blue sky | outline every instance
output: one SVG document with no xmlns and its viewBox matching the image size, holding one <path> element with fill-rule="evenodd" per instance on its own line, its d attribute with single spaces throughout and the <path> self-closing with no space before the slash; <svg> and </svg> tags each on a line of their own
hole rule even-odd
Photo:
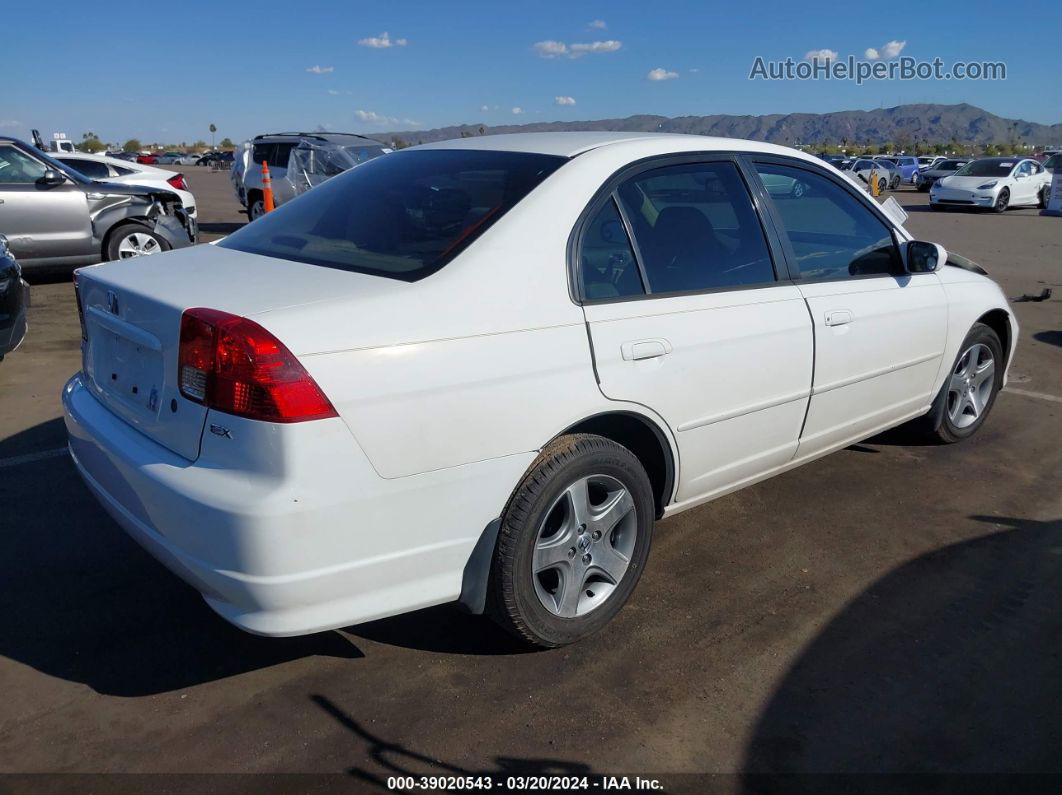
<svg viewBox="0 0 1062 795">
<path fill-rule="evenodd" d="M 173 6 L 51 3 L 44 15 L 36 3 L 10 3 L 3 12 L 5 77 L 0 80 L 0 132 L 26 136 L 34 126 L 46 136 L 61 130 L 76 138 L 90 129 L 106 140 L 180 141 L 209 140 L 208 124 L 235 141 L 260 132 L 317 127 L 366 133 L 464 123 L 495 124 L 618 117 L 641 113 L 668 115 L 753 114 L 869 109 L 911 102 L 969 102 L 997 114 L 1046 123 L 1062 122 L 1062 83 L 1058 63 L 1062 4 L 1040 4 L 1018 7 L 971 0 L 961 3 L 898 2 L 869 4 L 732 2 L 682 2 L 624 3 L 583 0 L 519 2 L 292 2 L 219 3 L 194 0 Z M 828 49 L 842 58 L 874 48 L 884 60 L 888 42 L 903 42 L 901 54 L 927 60 L 1004 60 L 1009 68 L 1007 81 L 882 81 L 861 85 L 838 81 L 770 82 L 747 80 L 754 58 L 803 60 L 809 51 Z"/>
</svg>

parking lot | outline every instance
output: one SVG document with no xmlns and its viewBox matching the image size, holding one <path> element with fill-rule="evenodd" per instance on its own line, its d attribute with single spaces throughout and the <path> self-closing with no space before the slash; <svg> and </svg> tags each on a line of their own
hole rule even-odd
<svg viewBox="0 0 1062 795">
<path fill-rule="evenodd" d="M 33 285 L 29 334 L 23 346 L 0 364 L 0 626 L 0 770 L 28 772 L 246 772 L 349 773 L 378 783 L 397 773 L 546 773 L 643 774 L 801 772 L 1062 772 L 1062 446 L 1062 221 L 1029 209 L 990 214 L 929 212 L 927 196 L 906 187 L 893 194 L 910 215 L 907 229 L 983 264 L 1012 300 L 1052 287 L 1053 299 L 1012 303 L 1022 330 L 1010 381 L 983 430 L 965 444 L 923 447 L 897 430 L 660 523 L 647 570 L 629 606 L 594 639 L 560 650 L 530 652 L 488 622 L 445 606 L 316 636 L 273 640 L 244 634 L 217 617 L 194 592 L 141 550 L 101 511 L 65 456 L 59 389 L 80 364 L 78 319 L 70 280 L 58 278 Z M 183 166 L 196 195 L 204 241 L 224 236 L 244 222 L 225 173 Z M 749 782 L 736 775 L 719 780 L 720 789 L 739 789 Z"/>
</svg>

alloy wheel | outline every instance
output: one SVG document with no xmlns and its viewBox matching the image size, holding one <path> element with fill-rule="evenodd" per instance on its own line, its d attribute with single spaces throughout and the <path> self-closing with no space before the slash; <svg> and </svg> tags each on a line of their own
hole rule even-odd
<svg viewBox="0 0 1062 795">
<path fill-rule="evenodd" d="M 949 381 L 947 404 L 948 417 L 955 427 L 961 429 L 970 426 L 981 417 L 991 397 L 995 382 L 995 362 L 990 347 L 981 343 L 977 343 L 968 348 L 959 359 L 956 367 Z"/>
<path fill-rule="evenodd" d="M 158 240 L 149 234 L 142 232 L 133 232 L 125 236 L 118 245 L 118 254 L 120 259 L 126 259 L 134 257 L 156 254 L 162 251 L 162 247 Z"/>
<path fill-rule="evenodd" d="M 591 475 L 579 479 L 565 489 L 547 513 L 536 535 L 531 572 L 536 593 L 542 605 L 552 614 L 564 618 L 583 616 L 599 607 L 607 601 L 626 573 L 637 542 L 638 524 L 635 503 L 627 488 L 617 479 L 606 475 Z"/>
</svg>

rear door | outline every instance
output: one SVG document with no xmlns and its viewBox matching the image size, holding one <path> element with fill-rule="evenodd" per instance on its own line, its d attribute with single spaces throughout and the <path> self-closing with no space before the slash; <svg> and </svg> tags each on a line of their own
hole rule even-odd
<svg viewBox="0 0 1062 795">
<path fill-rule="evenodd" d="M 45 185 L 39 181 L 49 166 L 13 144 L 0 142 L 0 233 L 8 236 L 11 252 L 20 260 L 68 257 L 83 257 L 93 254 L 92 233 L 86 197 L 80 186 L 68 180 L 59 185 Z"/>
<path fill-rule="evenodd" d="M 808 401 L 812 372 L 812 327 L 799 289 L 778 277 L 770 244 L 736 159 L 721 157 L 717 159 L 674 159 L 639 165 L 605 187 L 588 211 L 578 233 L 574 258 L 576 290 L 584 306 L 601 390 L 608 398 L 639 403 L 659 413 L 674 431 L 679 447 L 678 501 L 684 501 L 720 492 L 785 464 L 794 454 Z"/>
<path fill-rule="evenodd" d="M 786 249 L 789 269 L 805 299 L 814 325 L 815 345 L 814 388 L 800 443 L 800 457 L 863 437 L 929 406 L 946 339 L 947 307 L 945 294 L 936 273 L 908 274 L 904 271 L 892 229 L 871 198 L 860 195 L 824 171 L 802 161 L 752 157 L 752 169 L 771 180 L 786 177 L 802 180 L 807 186 L 802 198 L 786 200 L 772 195 L 765 199 Z"/>
</svg>

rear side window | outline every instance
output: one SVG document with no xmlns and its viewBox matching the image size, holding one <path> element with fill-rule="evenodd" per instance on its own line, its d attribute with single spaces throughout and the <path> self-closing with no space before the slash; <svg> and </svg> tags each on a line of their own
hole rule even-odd
<svg viewBox="0 0 1062 795">
<path fill-rule="evenodd" d="M 418 280 L 441 268 L 567 160 L 562 157 L 526 153 L 474 150 L 422 150 L 396 153 L 374 159 L 329 180 L 224 239 L 218 246 L 272 257 L 411 281 Z"/>
<path fill-rule="evenodd" d="M 774 282 L 775 274 L 763 231 L 747 190 L 735 165 L 729 162 L 676 165 L 643 173 L 625 182 L 616 190 L 636 239 L 650 293 L 690 292 Z"/>
<path fill-rule="evenodd" d="M 264 161 L 273 166 L 272 156 L 276 150 L 274 144 L 255 143 L 252 150 L 252 160 L 259 165 Z"/>
<path fill-rule="evenodd" d="M 772 193 L 772 200 L 796 258 L 800 279 L 844 279 L 856 276 L 877 275 L 897 275 L 903 273 L 890 228 L 854 196 L 827 178 L 807 170 L 769 163 L 757 163 L 756 168 L 766 186 L 779 179 L 801 180 L 807 187 L 801 198 L 780 198 Z"/>
<path fill-rule="evenodd" d="M 110 172 L 107 164 L 95 161 L 78 158 L 59 158 L 61 162 L 76 170 L 89 179 L 100 180 L 107 180 L 110 176 Z"/>
<path fill-rule="evenodd" d="M 580 247 L 580 267 L 584 296 L 589 300 L 625 297 L 645 294 L 644 288 L 630 240 L 613 197 L 608 200 L 585 227 Z"/>
</svg>

